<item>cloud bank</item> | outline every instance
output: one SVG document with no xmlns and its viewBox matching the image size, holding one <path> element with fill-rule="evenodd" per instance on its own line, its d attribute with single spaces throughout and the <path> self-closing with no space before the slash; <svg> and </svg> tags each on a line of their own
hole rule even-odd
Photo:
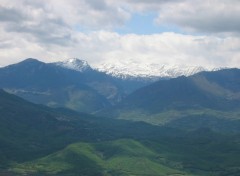
<svg viewBox="0 0 240 176">
<path fill-rule="evenodd" d="M 38 58 L 46 62 L 51 62 L 61 60 L 72 57 L 76 57 L 87 60 L 92 64 L 97 65 L 103 62 L 113 62 L 124 59 L 129 59 L 141 62 L 148 62 L 162 64 L 178 64 L 199 65 L 209 67 L 227 66 L 234 67 L 240 67 L 240 23 L 238 22 L 240 17 L 240 1 L 234 0 L 216 0 L 202 1 L 198 0 L 194 1 L 186 0 L 151 0 L 147 1 L 139 0 L 125 0 L 121 1 L 109 0 L 43 0 L 39 1 L 23 0 L 0 0 L 0 65 L 7 65 L 21 60 L 28 57 Z M 166 26 L 173 26 L 179 30 L 145 35 L 129 34 L 120 34 L 115 31 L 125 26 L 135 14 L 144 14 L 151 13 L 157 14 L 152 22 L 160 28 Z"/>
</svg>

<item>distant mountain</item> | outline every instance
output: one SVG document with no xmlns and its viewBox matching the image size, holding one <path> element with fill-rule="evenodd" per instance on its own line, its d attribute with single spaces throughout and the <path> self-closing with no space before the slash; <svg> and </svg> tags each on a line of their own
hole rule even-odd
<svg viewBox="0 0 240 176">
<path fill-rule="evenodd" d="M 179 124 L 181 122 L 178 120 L 186 117 L 189 118 L 188 123 L 195 123 L 194 117 L 199 117 L 203 121 L 207 119 L 211 121 L 208 122 L 212 124 L 212 128 L 217 122 L 221 123 L 222 119 L 226 119 L 230 120 L 239 119 L 240 107 L 240 69 L 225 69 L 220 71 L 208 72 L 203 72 L 187 77 L 183 76 L 167 80 L 162 80 L 137 90 L 128 96 L 118 105 L 110 109 L 105 111 L 105 115 L 111 116 L 124 119 L 128 119 L 136 121 L 145 121 L 154 124 L 167 124 L 177 119 Z M 195 124 L 198 128 L 200 125 Z M 185 125 L 187 126 L 186 120 Z"/>
<path fill-rule="evenodd" d="M 29 58 L 19 63 L 0 68 L 0 88 L 26 99 L 34 103 L 43 104 L 53 107 L 65 107 L 82 112 L 94 113 L 100 111 L 105 108 L 117 104 L 128 95 L 140 88 L 147 86 L 155 81 L 160 79 L 164 80 L 168 83 L 169 76 L 176 76 L 183 73 L 188 75 L 203 69 L 200 67 L 184 68 L 176 67 L 175 71 L 164 71 L 165 66 L 160 69 L 156 66 L 152 65 L 148 67 L 148 63 L 143 67 L 139 67 L 135 64 L 133 68 L 131 64 L 125 66 L 130 73 L 131 77 L 123 77 L 115 75 L 109 75 L 93 68 L 85 61 L 74 58 L 62 62 L 48 63 L 41 62 L 35 59 Z M 144 71 L 147 67 L 146 73 L 152 71 L 150 75 L 138 74 L 137 71 L 135 75 L 130 72 L 132 71 L 134 74 L 136 70 Z M 160 72 L 162 73 L 158 75 L 154 73 Z M 161 75 L 166 77 L 158 77 Z"/>
<path fill-rule="evenodd" d="M 91 68 L 86 61 L 74 58 L 62 62 L 48 63 L 41 62 L 36 59 L 29 58 L 19 63 L 0 68 L 0 88 L 19 96 L 34 103 L 43 104 L 53 107 L 65 107 L 82 112 L 87 112 L 89 113 L 98 111 L 108 106 L 118 103 L 128 94 L 139 88 L 149 84 L 153 81 L 131 80 L 125 80 L 108 75 Z"/>
<path fill-rule="evenodd" d="M 89 71 L 93 69 L 88 65 L 87 61 L 78 59 L 77 58 L 73 58 L 62 62 L 58 62 L 54 63 L 55 65 L 65 68 L 81 72 Z"/>
<path fill-rule="evenodd" d="M 108 100 L 110 104 L 115 104 L 122 100 L 122 98 L 126 96 L 130 91 L 136 90 L 139 86 L 146 85 L 143 83 L 139 84 L 135 84 L 135 82 L 131 82 L 131 83 L 116 78 L 106 74 L 102 72 L 97 71 L 97 70 L 92 68 L 85 60 L 82 60 L 75 58 L 61 62 L 51 63 L 51 64 L 65 69 L 74 71 L 80 73 L 84 76 L 85 82 L 88 86 L 95 90 L 102 95 Z"/>
<path fill-rule="evenodd" d="M 173 78 L 184 75 L 185 76 L 189 76 L 202 71 L 209 70 L 200 66 L 190 66 L 168 65 L 162 65 L 150 63 L 145 63 L 143 64 L 139 62 L 134 62 L 130 60 L 128 61 L 120 61 L 112 63 L 104 63 L 94 68 L 94 69 L 107 74 L 111 76 L 116 79 L 116 80 L 124 89 L 127 95 L 140 88 L 148 85 L 156 81 L 160 80 Z M 215 70 L 217 69 L 212 69 Z"/>
<path fill-rule="evenodd" d="M 79 72 L 71 69 L 67 69 L 52 63 L 48 64 L 39 61 L 35 59 L 27 59 L 22 62 L 5 67 L 0 69 L 0 87 L 7 91 L 15 94 L 35 103 L 44 104 L 53 107 L 67 107 L 78 111 L 89 112 L 93 112 L 101 109 L 109 105 L 110 105 L 109 96 L 118 96 L 119 90 L 120 89 L 106 74 L 100 73 L 90 69 L 86 70 L 83 72 Z M 104 90 L 101 86 L 106 85 Z M 112 89 L 111 92 L 107 90 Z"/>
<path fill-rule="evenodd" d="M 178 109 L 203 108 L 207 108 L 219 110 L 226 110 L 234 108 L 239 108 L 240 98 L 240 69 L 230 69 L 228 70 L 224 70 L 213 72 L 204 72 L 188 77 L 184 76 L 168 80 L 162 80 L 152 84 L 148 86 L 138 90 L 126 98 L 123 103 L 134 106 L 147 109 L 152 112 L 157 112 L 161 111 L 165 109 Z"/>
<path fill-rule="evenodd" d="M 114 74 L 109 74 L 107 71 L 106 73 L 100 69 L 98 68 L 92 68 L 86 61 L 77 59 L 78 58 L 73 58 L 68 60 L 60 62 L 53 63 L 54 65 L 59 66 L 63 68 L 74 70 L 82 73 L 86 73 L 88 74 L 92 72 L 98 73 L 105 74 L 107 75 L 109 80 L 114 81 L 114 83 L 118 85 L 121 89 L 121 93 L 117 94 L 117 96 L 115 92 L 113 95 L 106 95 L 112 104 L 115 104 L 119 102 L 124 97 L 139 88 L 147 85 L 159 79 L 157 76 L 155 79 L 147 77 L 146 78 L 140 77 L 131 77 L 133 79 L 128 79 L 130 78 L 129 76 L 126 80 L 125 77 L 118 76 Z M 100 86 L 89 84 L 94 88 L 98 88 L 102 87 L 102 90 L 98 90 L 101 92 L 105 89 L 105 93 L 102 94 L 105 95 L 107 91 L 108 92 L 112 92 L 115 88 L 111 86 L 109 90 L 108 87 L 108 83 L 105 82 L 105 83 Z"/>
<path fill-rule="evenodd" d="M 149 63 L 145 63 L 143 64 L 139 62 L 134 62 L 130 60 L 126 62 L 120 61 L 112 63 L 105 63 L 97 67 L 96 69 L 118 78 L 125 79 L 134 79 L 153 80 L 157 80 L 160 78 L 174 78 L 180 76 L 189 76 L 202 71 L 212 70 L 216 70 L 216 68 L 214 69 L 209 69 L 199 66 L 176 65 L 164 65 Z"/>
</svg>

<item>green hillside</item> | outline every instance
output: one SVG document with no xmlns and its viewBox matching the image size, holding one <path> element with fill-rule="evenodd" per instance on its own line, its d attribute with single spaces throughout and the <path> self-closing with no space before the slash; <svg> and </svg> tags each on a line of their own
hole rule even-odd
<svg viewBox="0 0 240 176">
<path fill-rule="evenodd" d="M 112 176 L 121 175 L 132 176 L 136 175 L 167 176 L 165 175 L 174 176 L 185 176 L 190 175 L 178 170 L 170 167 L 163 164 L 164 162 L 162 157 L 157 153 L 150 149 L 146 147 L 140 143 L 133 140 L 117 140 L 112 142 L 92 143 L 79 143 L 70 145 L 64 149 L 60 151 L 34 161 L 16 165 L 13 169 L 16 173 L 29 174 L 40 173 L 45 174 L 68 175 L 74 174 L 77 175 L 110 175 L 114 175 Z"/>
<path fill-rule="evenodd" d="M 164 129 L 143 123 L 136 123 L 129 121 L 119 120 L 93 116 L 64 109 L 53 109 L 40 105 L 33 104 L 13 95 L 0 90 L 0 170 L 8 168 L 11 163 L 18 162 L 23 162 L 42 157 L 61 149 L 72 143 L 82 141 L 87 142 L 91 142 L 111 140 L 115 140 L 121 138 L 150 139 L 156 139 L 163 134 L 167 136 L 166 132 L 170 134 L 175 130 Z"/>
<path fill-rule="evenodd" d="M 71 176 L 88 175 L 92 176 L 96 175 L 111 176 L 115 176 L 119 175 L 124 176 L 136 176 L 140 175 L 147 176 L 185 176 L 189 175 L 202 176 L 237 176 L 240 171 L 239 162 L 240 164 L 240 145 L 237 135 L 236 137 L 230 136 L 223 137 L 210 132 L 205 129 L 186 135 L 184 138 L 178 138 L 162 139 L 158 141 L 151 141 L 147 140 L 141 141 L 141 143 L 131 139 L 123 139 L 105 142 L 91 143 L 78 143 L 72 144 L 57 152 L 41 158 L 23 163 L 12 165 L 10 171 L 16 174 L 31 175 L 54 175 Z"/>
<path fill-rule="evenodd" d="M 6 175 L 6 172 L 10 172 L 10 176 L 27 173 L 28 176 L 34 175 L 39 176 L 50 174 L 55 176 L 102 175 L 174 175 L 184 175 L 184 173 L 190 173 L 194 175 L 209 176 L 230 176 L 240 172 L 240 150 L 239 133 L 229 133 L 220 134 L 213 131 L 201 124 L 206 118 L 197 123 L 199 128 L 196 130 L 193 126 L 192 122 L 182 123 L 180 122 L 173 124 L 169 127 L 156 126 L 141 122 L 136 122 L 100 117 L 95 117 L 90 115 L 77 113 L 66 109 L 53 109 L 30 103 L 20 98 L 0 90 L 0 175 Z M 236 127 L 221 119 L 223 125 L 218 128 L 229 128 L 240 131 Z M 120 139 L 130 139 L 128 140 L 118 140 Z M 214 120 L 210 122 L 215 124 Z"/>
</svg>

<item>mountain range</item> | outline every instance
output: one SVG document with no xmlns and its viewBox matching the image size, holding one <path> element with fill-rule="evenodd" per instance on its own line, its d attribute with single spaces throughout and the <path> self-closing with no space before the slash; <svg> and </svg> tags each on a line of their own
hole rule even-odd
<svg viewBox="0 0 240 176">
<path fill-rule="evenodd" d="M 67 107 L 78 111 L 93 112 L 105 107 L 124 96 L 124 92 L 119 84 L 111 77 L 103 73 L 94 70 L 89 67 L 81 72 L 70 69 L 64 68 L 57 63 L 44 63 L 30 58 L 18 63 L 0 69 L 0 87 L 7 91 L 24 98 L 32 102 L 47 105 L 53 107 Z"/>
<path fill-rule="evenodd" d="M 124 73 L 113 72 L 111 69 L 105 70 L 98 68 L 93 68 L 85 61 L 74 58 L 62 62 L 50 63 L 44 63 L 35 59 L 29 58 L 19 63 L 0 68 L 0 87 L 9 92 L 24 98 L 32 102 L 47 105 L 53 107 L 65 107 L 82 112 L 86 112 L 90 113 L 98 111 L 104 108 L 118 103 L 128 95 L 139 88 L 150 84 L 159 79 L 165 79 L 170 76 L 175 77 L 175 76 L 184 74 L 189 75 L 204 69 L 196 68 L 197 67 L 188 68 L 184 71 L 178 68 L 166 70 L 164 66 L 159 69 L 149 69 L 146 71 L 153 70 L 153 73 L 146 74 L 134 72 L 134 74 L 123 74 L 126 76 L 119 76 Z M 137 68 L 134 64 L 132 68 Z M 140 71 L 145 71 L 142 67 Z M 170 74 L 166 76 L 165 72 Z M 121 69 L 126 70 L 126 67 Z M 160 72 L 155 74 L 154 72 Z"/>
<path fill-rule="evenodd" d="M 224 69 L 219 71 L 209 72 L 201 72 L 188 77 L 183 76 L 167 80 L 161 80 L 137 90 L 125 98 L 125 99 L 115 106 L 104 110 L 100 112 L 100 115 L 136 121 L 144 121 L 152 124 L 165 125 L 174 125 L 178 123 L 177 127 L 185 127 L 189 129 L 193 128 L 204 127 L 209 127 L 212 129 L 219 130 L 238 131 L 240 126 L 239 124 L 240 102 L 240 69 Z M 226 118 L 231 121 L 226 122 Z"/>
<path fill-rule="evenodd" d="M 60 61 L 55 63 L 54 64 L 61 67 L 81 72 L 85 72 L 87 70 L 93 70 L 93 69 L 97 71 L 103 72 L 114 77 L 124 79 L 135 79 L 156 80 L 160 78 L 174 78 L 180 76 L 189 76 L 202 71 L 214 71 L 219 70 L 224 68 L 205 68 L 201 66 L 197 66 L 175 65 L 171 65 L 167 64 L 163 65 L 152 63 L 145 63 L 143 64 L 139 62 L 134 62 L 130 60 L 128 61 L 120 61 L 112 63 L 108 63 L 108 62 L 101 64 L 100 65 L 91 67 L 85 60 L 81 60 L 77 58 L 72 58 L 61 62 Z"/>
<path fill-rule="evenodd" d="M 181 76 L 189 76 L 197 73 L 203 71 L 214 71 L 222 69 L 223 68 L 205 68 L 201 66 L 182 65 L 178 65 L 162 64 L 164 65 L 153 63 L 142 63 L 134 61 L 128 60 L 130 61 L 120 61 L 112 63 L 104 63 L 96 67 L 97 70 L 104 72 L 115 77 L 117 77 L 123 79 L 144 79 L 148 80 L 151 79 L 154 81 L 158 80 L 160 78 L 173 78 Z"/>
<path fill-rule="evenodd" d="M 92 68 L 86 61 L 76 59 L 70 59 L 64 62 L 48 63 L 44 63 L 31 58 L 18 63 L 0 69 L 0 87 L 6 91 L 14 94 L 34 103 L 46 105 L 50 107 L 63 107 L 82 112 L 96 114 L 102 116 L 108 116 L 112 118 L 116 118 L 141 121 L 159 125 L 178 121 L 178 124 L 182 120 L 192 116 L 203 118 L 202 122 L 206 116 L 210 116 L 214 122 L 222 118 L 230 117 L 233 119 L 238 119 L 240 103 L 240 83 L 239 79 L 240 75 L 239 69 L 224 69 L 213 71 L 203 71 L 190 76 L 180 76 L 176 78 L 159 78 L 154 83 L 152 77 L 141 79 L 137 79 L 140 77 L 134 77 L 134 79 L 128 79 L 110 75 Z"/>
<path fill-rule="evenodd" d="M 116 176 L 149 175 L 164 176 L 168 175 L 189 176 L 238 176 L 240 172 L 240 78 L 240 70 L 235 68 L 219 69 L 212 71 L 201 71 L 194 74 L 190 70 L 183 76 L 183 72 L 174 71 L 175 76 L 153 76 L 139 74 L 123 76 L 105 71 L 101 71 L 88 65 L 86 61 L 76 59 L 72 59 L 62 62 L 46 63 L 30 58 L 19 63 L 0 68 L 0 175 L 15 176 L 37 176 L 41 175 L 54 176 L 77 176 L 81 175 L 94 176 Z M 140 68 L 132 68 L 134 73 Z"/>
</svg>

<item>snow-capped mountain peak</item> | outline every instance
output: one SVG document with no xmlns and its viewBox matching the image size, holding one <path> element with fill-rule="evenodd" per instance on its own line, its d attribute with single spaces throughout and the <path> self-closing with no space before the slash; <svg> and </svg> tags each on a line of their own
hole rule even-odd
<svg viewBox="0 0 240 176">
<path fill-rule="evenodd" d="M 184 75 L 185 76 L 189 76 L 202 71 L 207 71 L 211 70 L 200 66 L 189 66 L 183 65 L 185 66 L 177 65 L 170 65 L 166 64 L 162 65 L 158 64 L 146 63 L 142 64 L 142 63 L 128 61 L 127 63 L 120 62 L 110 63 L 105 63 L 97 67 L 96 69 L 102 72 L 104 72 L 115 77 L 118 77 L 124 79 L 132 78 L 136 77 L 143 78 L 164 78 L 162 77 L 168 78 L 172 78 Z"/>
<path fill-rule="evenodd" d="M 87 62 L 88 61 L 78 59 L 76 58 L 73 58 L 66 60 L 62 62 L 56 62 L 55 64 L 64 68 L 69 68 L 67 69 L 75 70 L 81 72 L 83 72 L 87 70 L 91 69 L 91 68 Z"/>
</svg>

